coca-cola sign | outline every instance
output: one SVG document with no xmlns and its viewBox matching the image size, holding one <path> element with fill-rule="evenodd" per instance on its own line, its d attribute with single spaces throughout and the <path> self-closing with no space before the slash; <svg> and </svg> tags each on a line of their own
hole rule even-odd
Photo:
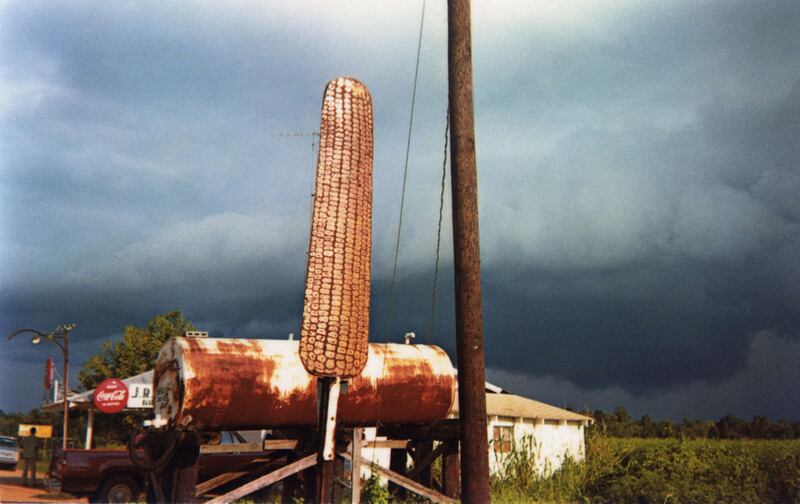
<svg viewBox="0 0 800 504">
<path fill-rule="evenodd" d="M 126 385 L 123 381 L 116 378 L 111 378 L 103 381 L 96 387 L 93 396 L 93 403 L 96 408 L 105 413 L 117 413 L 121 411 L 126 407 L 128 398 L 128 389 Z"/>
</svg>

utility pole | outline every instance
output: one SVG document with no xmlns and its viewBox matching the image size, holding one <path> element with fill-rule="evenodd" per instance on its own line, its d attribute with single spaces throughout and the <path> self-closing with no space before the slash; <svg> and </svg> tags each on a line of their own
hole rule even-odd
<svg viewBox="0 0 800 504">
<path fill-rule="evenodd" d="M 471 45 L 470 0 L 448 0 L 448 64 L 449 102 L 451 122 L 451 167 L 454 252 L 459 411 L 461 434 L 461 498 L 464 503 L 490 503 L 483 332 L 481 289 L 476 156 L 474 126 Z"/>
</svg>

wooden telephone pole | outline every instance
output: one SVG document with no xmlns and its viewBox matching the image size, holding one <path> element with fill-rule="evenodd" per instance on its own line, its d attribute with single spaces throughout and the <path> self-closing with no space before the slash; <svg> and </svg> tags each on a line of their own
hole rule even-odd
<svg viewBox="0 0 800 504">
<path fill-rule="evenodd" d="M 458 362 L 459 410 L 461 433 L 461 500 L 466 503 L 490 503 L 483 332 L 481 289 L 476 157 L 474 125 L 471 47 L 470 0 L 448 0 L 448 57 L 449 101 L 451 124 L 451 165 L 455 282 L 457 353 Z"/>
</svg>

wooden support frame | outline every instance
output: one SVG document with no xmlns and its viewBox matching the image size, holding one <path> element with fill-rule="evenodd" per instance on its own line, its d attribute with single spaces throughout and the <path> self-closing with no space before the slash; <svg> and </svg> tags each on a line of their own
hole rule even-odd
<svg viewBox="0 0 800 504">
<path fill-rule="evenodd" d="M 365 467 L 406 491 L 410 491 L 436 502 L 455 503 L 459 493 L 458 463 L 459 447 L 457 423 L 446 420 L 427 426 L 382 426 L 378 435 L 388 435 L 389 439 L 367 441 L 363 439 L 364 428 L 347 428 L 337 429 L 336 437 L 342 440 L 338 445 L 336 459 L 341 463 L 342 459 L 353 460 L 351 454 L 356 453 L 355 459 L 360 462 L 352 463 L 350 479 L 352 503 L 360 504 L 361 482 L 361 468 Z M 334 461 L 321 461 L 318 452 L 310 455 L 307 450 L 314 445 L 314 437 L 306 437 L 304 431 L 287 431 L 280 434 L 291 438 L 263 440 L 263 443 L 247 443 L 205 446 L 200 448 L 203 453 L 232 453 L 265 452 L 264 457 L 260 457 L 245 465 L 234 468 L 229 472 L 203 482 L 196 486 L 195 495 L 199 497 L 238 478 L 247 476 L 257 478 L 232 491 L 208 501 L 214 504 L 232 501 L 290 477 L 283 485 L 289 484 L 296 478 L 302 477 L 307 499 L 314 500 L 318 497 L 319 472 L 324 464 L 328 463 L 330 473 L 327 479 L 333 482 L 343 477 L 334 475 Z M 379 466 L 362 458 L 363 448 L 388 449 L 406 454 L 413 453 L 414 465 L 406 474 Z M 430 473 L 432 463 L 442 456 L 441 486 L 434 478 L 421 480 L 426 472 Z M 276 451 L 282 451 L 287 464 L 262 476 L 255 477 L 268 469 L 264 464 L 279 462 Z M 336 496 L 336 489 L 332 483 L 328 499 Z"/>
<path fill-rule="evenodd" d="M 258 478 L 230 492 L 206 502 L 205 504 L 226 504 L 241 498 L 260 489 L 275 483 L 304 470 L 317 464 L 317 453 L 313 453 L 283 467 Z"/>
<path fill-rule="evenodd" d="M 434 461 L 440 456 L 444 454 L 446 450 L 446 443 L 442 442 L 433 450 L 426 454 L 422 460 L 418 462 L 415 462 L 414 468 L 409 472 L 408 476 L 413 479 L 417 478 L 422 472 L 429 468 Z"/>
<path fill-rule="evenodd" d="M 393 482 L 403 487 L 436 503 L 449 504 L 457 504 L 458 501 L 450 498 L 430 488 L 424 486 L 406 477 L 395 472 L 377 465 L 374 465 L 360 457 L 358 461 L 353 462 L 353 458 L 349 452 L 339 452 L 338 454 L 344 458 L 351 461 L 354 465 L 358 464 L 367 466 L 374 471 Z"/>
<path fill-rule="evenodd" d="M 258 459 L 254 459 L 249 463 L 233 471 L 224 473 L 198 484 L 195 489 L 195 496 L 201 496 L 216 488 L 245 475 L 252 474 L 253 470 L 246 468 L 252 464 L 265 463 L 273 461 L 272 459 L 266 458 L 260 458 Z"/>
</svg>

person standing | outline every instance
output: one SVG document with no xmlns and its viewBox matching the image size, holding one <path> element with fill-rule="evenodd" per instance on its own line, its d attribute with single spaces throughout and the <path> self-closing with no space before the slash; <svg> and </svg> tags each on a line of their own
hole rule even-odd
<svg viewBox="0 0 800 504">
<path fill-rule="evenodd" d="M 23 478 L 23 485 L 28 487 L 28 472 L 30 468 L 32 472 L 32 485 L 36 487 L 36 464 L 38 457 L 38 451 L 40 444 L 39 440 L 35 436 L 37 429 L 33 426 L 30 430 L 30 434 L 22 439 L 21 444 L 23 453 L 21 454 L 24 461 Z"/>
</svg>

